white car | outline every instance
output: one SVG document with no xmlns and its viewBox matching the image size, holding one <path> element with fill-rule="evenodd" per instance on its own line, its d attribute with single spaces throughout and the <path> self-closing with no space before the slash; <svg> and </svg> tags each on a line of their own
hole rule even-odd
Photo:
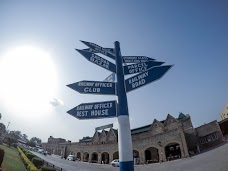
<svg viewBox="0 0 228 171">
<path fill-rule="evenodd" d="M 119 159 L 116 159 L 112 161 L 111 164 L 113 167 L 119 167 Z"/>
<path fill-rule="evenodd" d="M 74 161 L 76 160 L 76 156 L 72 155 L 68 155 L 67 160 Z"/>
</svg>

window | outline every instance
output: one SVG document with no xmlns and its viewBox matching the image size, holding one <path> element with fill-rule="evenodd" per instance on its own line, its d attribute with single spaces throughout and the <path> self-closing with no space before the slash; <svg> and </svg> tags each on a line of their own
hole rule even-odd
<svg viewBox="0 0 228 171">
<path fill-rule="evenodd" d="M 203 144 L 208 143 L 217 139 L 218 139 L 218 137 L 217 132 L 215 132 L 213 133 L 200 138 L 200 143 Z"/>
</svg>

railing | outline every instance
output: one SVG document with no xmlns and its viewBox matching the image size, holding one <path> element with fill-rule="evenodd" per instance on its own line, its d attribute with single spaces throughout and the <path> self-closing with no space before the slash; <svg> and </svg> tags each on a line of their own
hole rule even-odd
<svg viewBox="0 0 228 171">
<path fill-rule="evenodd" d="M 64 169 L 54 165 L 53 164 L 48 162 L 44 160 L 42 161 L 44 161 L 44 165 L 46 165 L 46 166 L 55 168 L 57 171 L 67 171 L 65 170 Z"/>
</svg>

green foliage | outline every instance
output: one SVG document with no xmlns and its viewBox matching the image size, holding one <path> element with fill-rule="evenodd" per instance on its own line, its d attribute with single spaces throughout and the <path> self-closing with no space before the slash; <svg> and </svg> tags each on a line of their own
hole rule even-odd
<svg viewBox="0 0 228 171">
<path fill-rule="evenodd" d="M 41 171 L 55 171 L 57 170 L 51 167 L 43 166 L 42 168 L 41 166 Z"/>
<path fill-rule="evenodd" d="M 37 144 L 41 144 L 42 141 L 40 141 L 42 140 L 36 137 L 32 137 L 30 140 L 30 142 L 34 142 L 35 144 L 39 143 Z"/>
<path fill-rule="evenodd" d="M 35 155 L 29 152 L 27 152 L 26 155 L 29 160 L 32 161 L 33 158 L 36 157 Z"/>
<path fill-rule="evenodd" d="M 32 159 L 32 163 L 38 168 L 41 168 L 39 167 L 43 166 L 44 162 L 43 160 L 37 157 L 36 157 Z"/>
<path fill-rule="evenodd" d="M 4 157 L 4 151 L 1 147 L 0 149 L 0 167 L 1 167 Z"/>
<path fill-rule="evenodd" d="M 17 141 L 15 138 L 8 136 L 9 137 L 5 137 L 6 142 L 9 147 L 14 143 L 18 142 Z"/>
<path fill-rule="evenodd" d="M 25 165 L 28 171 L 38 171 L 38 170 L 35 166 L 26 156 L 20 148 L 21 147 L 17 147 L 23 162 L 24 162 Z"/>
<path fill-rule="evenodd" d="M 28 146 L 32 147 L 36 147 L 36 143 L 30 140 L 30 141 L 26 143 Z"/>
<path fill-rule="evenodd" d="M 21 135 L 22 136 L 20 131 L 10 131 L 9 134 L 9 136 L 17 140 L 20 139 Z"/>
</svg>

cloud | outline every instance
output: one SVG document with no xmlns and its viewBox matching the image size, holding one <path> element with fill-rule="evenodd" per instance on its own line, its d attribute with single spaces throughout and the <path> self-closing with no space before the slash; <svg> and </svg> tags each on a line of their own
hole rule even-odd
<svg viewBox="0 0 228 171">
<path fill-rule="evenodd" d="M 56 107 L 62 105 L 64 105 L 63 101 L 62 101 L 58 99 L 54 98 L 49 102 L 52 106 Z"/>
</svg>

